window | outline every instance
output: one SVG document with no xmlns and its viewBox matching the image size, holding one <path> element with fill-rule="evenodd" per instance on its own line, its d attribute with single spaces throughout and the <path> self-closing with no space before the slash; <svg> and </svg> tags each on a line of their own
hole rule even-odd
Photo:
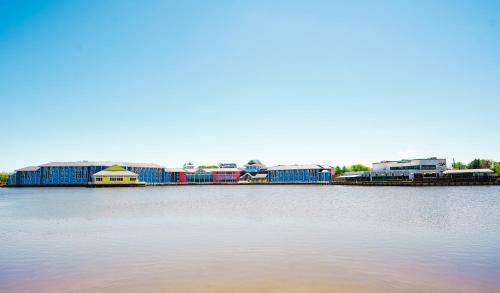
<svg viewBox="0 0 500 293">
<path fill-rule="evenodd" d="M 102 178 L 100 177 L 96 177 L 95 180 L 97 182 L 102 182 Z"/>
<path fill-rule="evenodd" d="M 136 178 L 132 177 L 130 179 L 131 182 L 135 182 L 136 180 Z"/>
</svg>

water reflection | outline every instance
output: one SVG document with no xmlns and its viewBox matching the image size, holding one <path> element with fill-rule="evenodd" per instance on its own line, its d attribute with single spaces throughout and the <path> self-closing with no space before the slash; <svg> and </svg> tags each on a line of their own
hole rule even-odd
<svg viewBox="0 0 500 293">
<path fill-rule="evenodd" d="M 51 189 L 0 189 L 0 292 L 67 291 L 229 291 L 243 291 L 324 292 L 352 290 L 365 291 L 499 291 L 500 283 L 496 278 L 500 273 L 500 187 L 468 187 L 433 188 L 319 186 L 195 186 L 191 187 L 164 187 L 129 189 Z"/>
</svg>

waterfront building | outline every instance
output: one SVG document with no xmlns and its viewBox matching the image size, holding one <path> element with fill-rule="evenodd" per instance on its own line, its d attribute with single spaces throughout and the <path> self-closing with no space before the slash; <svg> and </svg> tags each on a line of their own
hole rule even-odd
<svg viewBox="0 0 500 293">
<path fill-rule="evenodd" d="M 93 180 L 92 175 L 109 167 L 116 165 L 134 173 L 138 174 L 138 180 L 147 183 L 162 183 L 164 179 L 164 167 L 156 164 L 119 162 L 97 161 L 79 161 L 75 162 L 53 162 L 37 166 L 20 169 L 14 172 L 9 181 L 9 186 L 28 186 L 32 185 L 55 186 L 79 186 L 86 185 Z"/>
<path fill-rule="evenodd" d="M 219 163 L 219 168 L 237 168 L 237 164 L 235 163 Z"/>
<path fill-rule="evenodd" d="M 182 184 L 186 183 L 186 170 L 177 168 L 165 168 L 164 171 L 164 176 L 163 183 L 172 184 Z"/>
<path fill-rule="evenodd" d="M 186 169 L 186 181 L 187 183 L 196 184 L 208 184 L 213 183 L 213 174 L 209 172 L 208 172 L 204 169 Z"/>
<path fill-rule="evenodd" d="M 240 177 L 240 182 L 253 183 L 266 183 L 268 174 L 264 174 L 262 173 L 253 175 L 249 173 L 246 173 Z"/>
<path fill-rule="evenodd" d="M 244 171 L 247 173 L 250 173 L 251 175 L 255 175 L 258 173 L 264 173 L 267 167 L 258 160 L 251 160 L 243 167 L 245 167 Z"/>
<path fill-rule="evenodd" d="M 114 165 L 96 173 L 92 175 L 92 184 L 97 185 L 131 185 L 140 184 L 138 178 L 138 174 L 127 170 L 120 166 Z"/>
<path fill-rule="evenodd" d="M 41 168 L 38 166 L 31 166 L 16 170 L 14 173 L 9 176 L 8 185 L 21 185 L 25 186 L 36 185 L 40 185 L 41 183 Z"/>
<path fill-rule="evenodd" d="M 410 180 L 426 178 L 436 178 L 442 176 L 444 171 L 447 170 L 446 159 L 440 159 L 436 157 L 429 157 L 431 158 L 415 159 L 406 159 L 398 161 L 383 161 L 372 164 L 372 171 L 364 174 L 370 178 L 370 181 L 377 180 Z"/>
<path fill-rule="evenodd" d="M 331 180 L 331 176 L 333 172 L 332 167 L 327 165 L 318 165 L 312 164 L 310 165 L 283 165 L 271 167 L 268 168 L 268 174 L 267 178 L 268 182 L 273 183 L 329 183 Z"/>
<path fill-rule="evenodd" d="M 431 158 L 417 159 L 412 159 L 408 160 L 406 159 L 398 161 L 383 161 L 372 164 L 373 171 L 388 171 L 411 170 L 429 170 L 443 171 L 447 170 L 446 163 L 446 159 L 439 159 L 435 157 L 429 157 Z"/>
<path fill-rule="evenodd" d="M 195 167 L 193 163 L 189 162 L 187 163 L 186 163 L 183 165 L 183 169 L 195 169 Z"/>
<path fill-rule="evenodd" d="M 337 176 L 336 175 L 335 180 L 340 181 L 363 181 L 369 178 L 369 172 L 367 171 L 354 171 L 352 172 L 347 172 L 339 176 Z"/>
<path fill-rule="evenodd" d="M 461 170 L 448 170 L 443 172 L 443 173 L 447 178 L 458 179 L 482 179 L 490 177 L 494 173 L 492 170 L 488 169 L 463 169 Z"/>
<path fill-rule="evenodd" d="M 383 161 L 372 164 L 372 171 L 368 171 L 348 172 L 340 176 L 336 177 L 336 180 L 343 181 L 399 181 L 432 178 L 438 178 L 443 176 L 443 172 L 447 170 L 446 159 L 441 159 L 434 157 L 429 158 L 394 161 Z"/>
<path fill-rule="evenodd" d="M 213 183 L 237 183 L 240 179 L 240 171 L 238 168 L 234 167 L 232 168 L 222 168 L 206 169 L 204 170 L 212 174 L 213 178 Z"/>
</svg>

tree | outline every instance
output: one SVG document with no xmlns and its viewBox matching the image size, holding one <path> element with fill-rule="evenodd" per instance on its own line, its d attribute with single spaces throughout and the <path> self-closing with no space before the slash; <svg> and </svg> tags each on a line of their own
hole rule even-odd
<svg viewBox="0 0 500 293">
<path fill-rule="evenodd" d="M 343 174 L 350 171 L 346 166 L 343 166 L 341 170 L 342 171 L 342 175 Z"/>
<path fill-rule="evenodd" d="M 495 166 L 495 173 L 500 176 L 500 162 L 497 162 Z"/>
<path fill-rule="evenodd" d="M 356 164 L 349 167 L 350 171 L 370 171 L 371 169 L 371 168 L 361 164 Z"/>
<path fill-rule="evenodd" d="M 212 165 L 203 165 L 196 167 L 199 169 L 210 169 L 219 168 L 218 166 Z"/>
<path fill-rule="evenodd" d="M 468 164 L 468 169 L 491 169 L 493 165 L 493 164 L 492 160 L 482 159 L 480 159 L 476 158 Z"/>
<path fill-rule="evenodd" d="M 464 163 L 460 162 L 455 162 L 452 164 L 452 168 L 455 169 L 459 170 L 466 169 L 467 167 Z"/>
<path fill-rule="evenodd" d="M 338 166 L 336 166 L 335 169 L 335 175 L 342 175 L 343 173 L 342 174 L 342 169 Z"/>
<path fill-rule="evenodd" d="M 9 177 L 9 174 L 8 173 L 0 172 L 0 182 L 7 182 Z"/>
<path fill-rule="evenodd" d="M 493 168 L 493 162 L 492 160 L 482 159 L 481 158 L 480 163 L 481 168 L 489 169 Z"/>
<path fill-rule="evenodd" d="M 468 169 L 477 169 L 481 168 L 480 165 L 480 161 L 479 159 L 475 159 L 468 164 Z"/>
</svg>

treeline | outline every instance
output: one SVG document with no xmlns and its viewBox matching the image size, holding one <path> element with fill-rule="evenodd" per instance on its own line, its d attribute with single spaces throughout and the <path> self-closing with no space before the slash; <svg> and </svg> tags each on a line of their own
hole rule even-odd
<svg viewBox="0 0 500 293">
<path fill-rule="evenodd" d="M 4 172 L 0 172 L 0 182 L 7 182 L 8 180 L 9 174 Z"/>
<path fill-rule="evenodd" d="M 340 167 L 341 166 L 336 166 L 335 169 L 335 174 L 336 176 L 341 175 L 347 172 L 364 171 L 370 171 L 373 169 L 369 167 L 361 164 L 356 164 L 348 167 L 344 166 Z"/>
<path fill-rule="evenodd" d="M 196 168 L 201 169 L 212 169 L 219 168 L 218 166 L 214 165 L 201 165 Z"/>
<path fill-rule="evenodd" d="M 475 159 L 470 162 L 466 164 L 462 162 L 453 162 L 452 164 L 452 168 L 455 169 L 461 170 L 462 169 L 490 169 L 494 171 L 498 175 L 500 175 L 500 162 L 496 162 L 492 160 L 484 159 Z"/>
</svg>

